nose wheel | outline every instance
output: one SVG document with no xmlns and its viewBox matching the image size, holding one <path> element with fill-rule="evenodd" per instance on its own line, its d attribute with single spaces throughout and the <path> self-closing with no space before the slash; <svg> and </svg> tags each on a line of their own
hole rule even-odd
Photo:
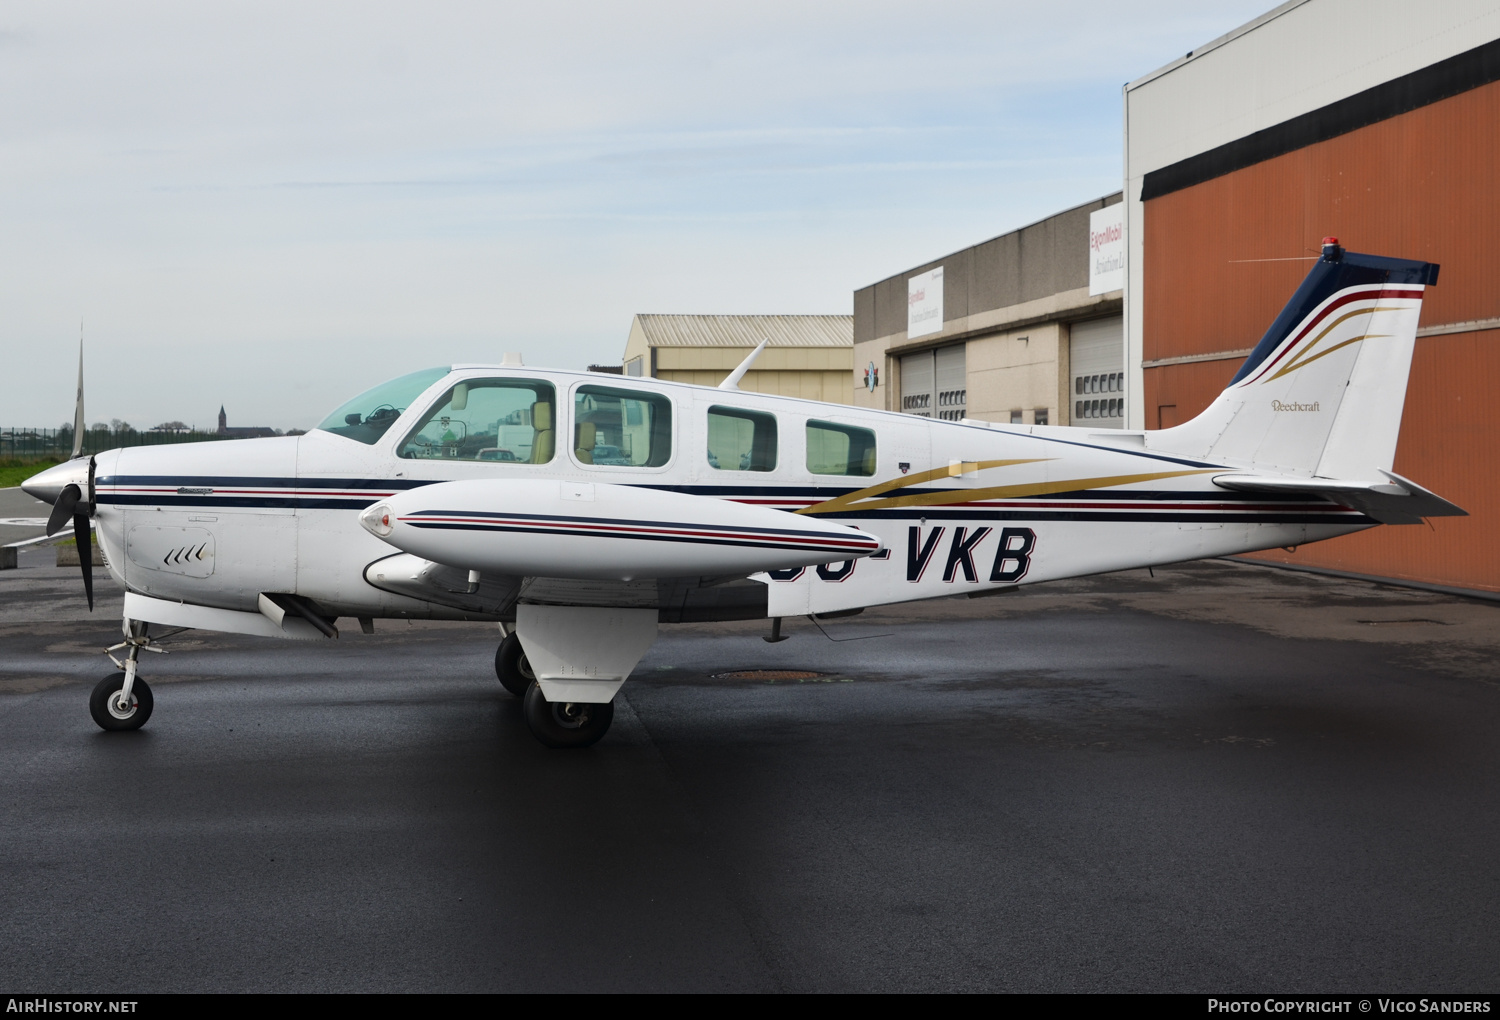
<svg viewBox="0 0 1500 1020">
<path fill-rule="evenodd" d="M 117 672 L 102 679 L 94 688 L 89 701 L 90 714 L 99 727 L 107 731 L 123 731 L 139 729 L 148 721 L 154 706 L 153 696 L 147 683 L 138 676 L 134 677 L 129 691 L 125 692 L 126 672 Z"/>
<path fill-rule="evenodd" d="M 96 685 L 90 696 L 90 713 L 96 724 L 106 731 L 136 730 L 143 726 L 150 717 L 154 703 L 150 688 L 137 672 L 140 651 L 144 650 L 159 653 L 166 651 L 150 638 L 146 622 L 125 619 L 125 640 L 107 649 L 105 654 L 123 671 L 108 675 Z M 115 658 L 114 652 L 127 648 L 124 660 Z M 187 628 L 170 631 L 164 636 L 169 637 Z"/>
<path fill-rule="evenodd" d="M 553 748 L 582 748 L 592 745 L 603 737 L 611 725 L 613 714 L 613 703 L 549 702 L 543 696 L 540 686 L 533 682 L 525 694 L 524 709 L 527 723 L 534 737 L 544 745 Z"/>
</svg>

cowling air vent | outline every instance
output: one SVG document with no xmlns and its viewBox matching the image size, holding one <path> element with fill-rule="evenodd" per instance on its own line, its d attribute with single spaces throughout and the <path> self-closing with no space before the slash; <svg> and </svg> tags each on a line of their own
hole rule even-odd
<svg viewBox="0 0 1500 1020">
<path fill-rule="evenodd" d="M 209 577 L 215 570 L 215 538 L 207 529 L 145 526 L 132 528 L 127 538 L 127 555 L 133 565 L 152 570 L 195 577 Z"/>
</svg>

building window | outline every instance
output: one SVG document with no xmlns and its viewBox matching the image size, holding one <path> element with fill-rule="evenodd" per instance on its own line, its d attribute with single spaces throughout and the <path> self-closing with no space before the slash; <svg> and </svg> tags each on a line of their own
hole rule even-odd
<svg viewBox="0 0 1500 1020">
<path fill-rule="evenodd" d="M 1110 392 L 1121 392 L 1123 388 L 1123 373 L 1116 372 L 1075 377 L 1075 394 Z"/>
<path fill-rule="evenodd" d="M 966 404 L 966 389 L 941 390 L 938 394 L 939 418 L 944 420 L 957 421 L 964 417 Z"/>
<path fill-rule="evenodd" d="M 672 410 L 670 400 L 658 394 L 597 386 L 582 386 L 575 392 L 574 455 L 579 464 L 656 467 L 667 463 L 671 455 Z"/>
<path fill-rule="evenodd" d="M 806 429 L 806 462 L 809 473 L 827 475 L 872 476 L 876 469 L 876 442 L 874 432 L 867 429 L 820 421 L 808 421 Z"/>
<path fill-rule="evenodd" d="M 1049 422 L 1049 409 L 1045 408 L 1038 408 L 1034 410 L 1034 417 L 1033 422 L 1037 425 L 1047 425 Z"/>
<path fill-rule="evenodd" d="M 714 406 L 709 409 L 707 421 L 708 426 L 707 458 L 711 467 L 721 470 L 769 471 L 774 470 L 777 460 L 777 430 L 775 417 L 771 414 L 721 406 Z"/>
<path fill-rule="evenodd" d="M 1021 410 L 1012 410 L 1010 413 L 1010 424 L 1022 424 L 1024 412 Z"/>
</svg>

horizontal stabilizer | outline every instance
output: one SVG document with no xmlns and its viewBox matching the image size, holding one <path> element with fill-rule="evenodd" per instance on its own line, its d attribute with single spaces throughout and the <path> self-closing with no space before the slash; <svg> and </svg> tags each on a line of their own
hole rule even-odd
<svg viewBox="0 0 1500 1020">
<path fill-rule="evenodd" d="M 1420 524 L 1428 517 L 1467 516 L 1467 511 L 1406 478 L 1385 470 L 1380 471 L 1389 481 L 1375 482 L 1317 478 L 1264 476 L 1248 474 L 1226 474 L 1214 476 L 1212 480 L 1217 485 L 1238 491 L 1317 495 L 1357 510 L 1383 524 Z"/>
</svg>

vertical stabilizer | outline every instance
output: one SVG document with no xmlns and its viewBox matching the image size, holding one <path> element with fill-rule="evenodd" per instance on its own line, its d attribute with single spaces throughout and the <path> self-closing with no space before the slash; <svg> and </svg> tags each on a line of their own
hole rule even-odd
<svg viewBox="0 0 1500 1020">
<path fill-rule="evenodd" d="M 1326 238 L 1321 257 L 1228 386 L 1202 414 L 1185 424 L 1150 435 L 1150 447 L 1284 474 L 1338 478 L 1379 478 L 1392 467 L 1424 288 L 1437 283 L 1437 264 L 1344 252 L 1334 238 Z"/>
</svg>

